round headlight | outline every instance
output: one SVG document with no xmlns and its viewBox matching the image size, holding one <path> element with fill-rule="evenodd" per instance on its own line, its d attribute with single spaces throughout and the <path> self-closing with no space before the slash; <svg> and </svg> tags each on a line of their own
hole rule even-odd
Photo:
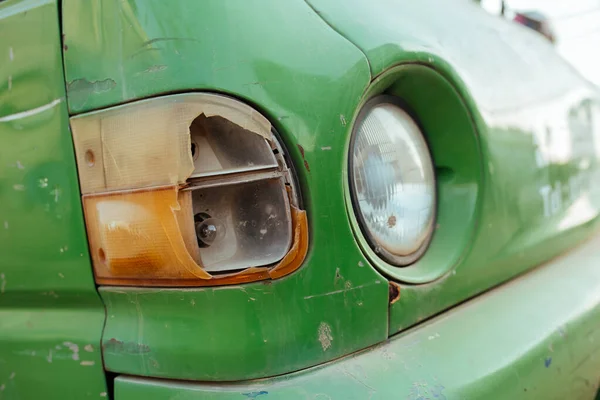
<svg viewBox="0 0 600 400">
<path fill-rule="evenodd" d="M 406 111 L 400 107 L 397 99 L 391 96 L 380 96 L 368 102 L 360 112 L 354 130 L 351 142 L 350 168 L 351 192 L 353 203 L 362 230 L 374 251 L 387 262 L 399 266 L 411 264 L 422 255 L 430 241 L 434 225 L 436 202 L 436 190 L 433 163 L 425 140 L 417 124 Z"/>
</svg>

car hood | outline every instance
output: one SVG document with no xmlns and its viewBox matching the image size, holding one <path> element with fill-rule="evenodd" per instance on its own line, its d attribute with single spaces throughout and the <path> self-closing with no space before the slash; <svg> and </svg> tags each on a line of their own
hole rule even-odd
<svg viewBox="0 0 600 400">
<path fill-rule="evenodd" d="M 591 85 L 560 57 L 549 43 L 538 35 L 523 28 L 487 14 L 472 1 L 462 0 L 441 2 L 433 0 L 375 0 L 368 2 L 352 0 L 341 3 L 335 0 L 307 0 L 312 7 L 335 29 L 362 50 L 368 58 L 374 77 L 395 64 L 414 62 L 428 64 L 454 80 L 464 84 L 482 112 L 498 112 L 511 109 L 519 109 L 525 106 L 563 96 Z"/>
</svg>

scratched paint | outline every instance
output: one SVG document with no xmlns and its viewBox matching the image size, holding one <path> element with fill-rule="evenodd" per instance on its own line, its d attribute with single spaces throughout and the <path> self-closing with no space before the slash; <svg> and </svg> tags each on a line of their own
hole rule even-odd
<svg viewBox="0 0 600 400">
<path fill-rule="evenodd" d="M 86 398 L 88 394 L 107 392 L 100 351 L 80 352 L 86 344 L 99 344 L 104 320 L 104 309 L 96 291 L 87 254 L 87 244 L 81 210 L 72 141 L 70 137 L 60 42 L 58 1 L 0 1 L 0 160 L 0 254 L 0 385 L 5 389 L 0 394 L 1 399 L 26 399 L 43 397 L 47 399 Z M 49 193 L 58 186 L 59 192 Z M 83 361 L 94 364 L 81 365 Z"/>
</svg>

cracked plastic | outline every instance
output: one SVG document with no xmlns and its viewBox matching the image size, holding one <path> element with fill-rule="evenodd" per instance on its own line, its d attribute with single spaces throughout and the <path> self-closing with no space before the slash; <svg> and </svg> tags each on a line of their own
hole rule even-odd
<svg viewBox="0 0 600 400">
<path fill-rule="evenodd" d="M 146 100 L 72 118 L 71 123 L 76 153 L 82 193 L 87 194 L 117 190 L 183 184 L 194 171 L 194 162 L 191 152 L 190 125 L 200 114 L 208 117 L 219 116 L 249 132 L 257 134 L 266 139 L 270 138 L 271 125 L 262 115 L 246 105 L 228 97 L 210 94 L 198 93 L 171 96 Z"/>
<path fill-rule="evenodd" d="M 71 121 L 77 157 L 89 243 L 97 283 L 142 286 L 205 286 L 221 284 L 233 284 L 280 277 L 292 272 L 302 264 L 308 248 L 308 234 L 306 213 L 296 208 L 292 188 L 285 185 L 285 172 L 268 172 L 274 176 L 254 181 L 252 176 L 228 183 L 227 174 L 280 167 L 274 157 L 271 148 L 278 145 L 271 135 L 269 122 L 254 110 L 230 98 L 208 94 L 189 94 L 158 98 L 75 117 Z M 197 235 L 197 216 L 211 212 L 210 219 L 219 221 L 227 233 L 220 238 L 224 242 L 202 247 Z M 196 158 L 191 143 L 198 139 L 193 126 L 200 121 L 205 125 L 201 134 L 207 139 L 196 147 Z M 224 183 L 194 187 L 212 173 L 211 167 Z M 245 143 L 248 151 L 240 152 L 234 147 L 229 155 L 227 143 Z M 221 165 L 214 169 L 214 160 L 203 157 L 211 153 Z"/>
</svg>

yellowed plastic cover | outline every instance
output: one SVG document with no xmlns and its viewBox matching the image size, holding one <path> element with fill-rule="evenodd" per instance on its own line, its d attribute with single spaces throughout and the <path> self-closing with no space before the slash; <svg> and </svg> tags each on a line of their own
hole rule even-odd
<svg viewBox="0 0 600 400">
<path fill-rule="evenodd" d="M 270 139 L 271 125 L 263 116 L 245 104 L 224 96 L 202 93 L 176 95 L 140 101 L 134 104 L 125 105 L 71 118 L 71 127 L 74 140 L 82 193 L 86 194 L 127 189 L 135 189 L 147 187 L 183 184 L 195 168 L 191 153 L 190 126 L 193 120 L 200 115 L 210 116 L 220 116 L 249 131 Z"/>
</svg>

